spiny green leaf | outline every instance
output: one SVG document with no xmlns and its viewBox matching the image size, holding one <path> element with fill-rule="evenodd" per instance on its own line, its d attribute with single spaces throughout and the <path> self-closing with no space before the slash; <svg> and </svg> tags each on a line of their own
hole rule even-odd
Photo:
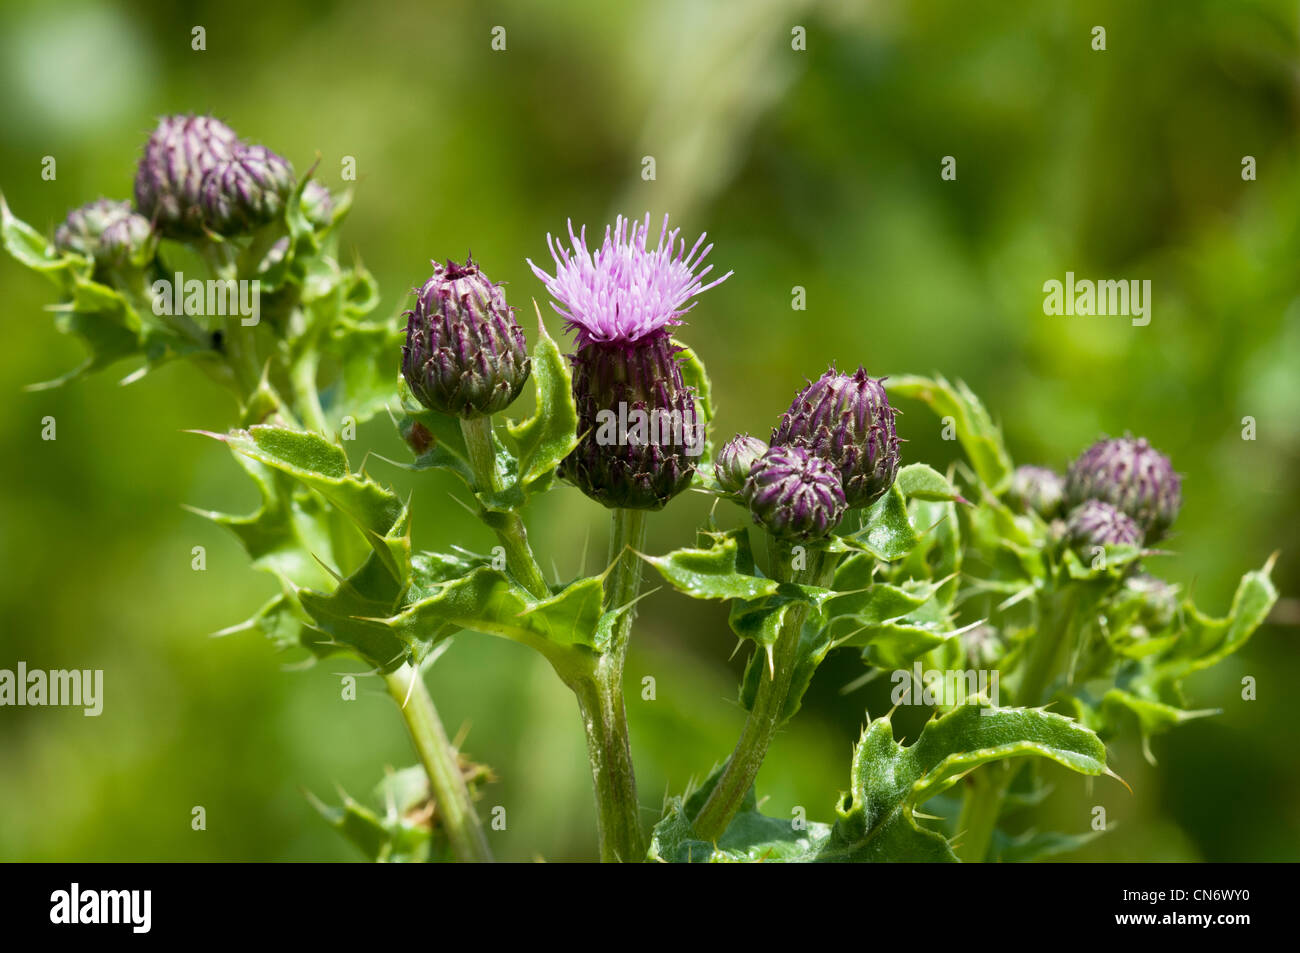
<svg viewBox="0 0 1300 953">
<path fill-rule="evenodd" d="M 1040 710 L 988 708 L 967 703 L 928 723 L 914 744 L 904 747 L 894 740 L 889 718 L 880 718 L 867 727 L 855 751 L 850 794 L 840 808 L 832 834 L 816 854 L 817 861 L 873 861 L 956 860 L 947 841 L 937 832 L 920 827 L 913 816 L 915 808 L 952 785 L 963 774 L 983 764 L 1015 757 L 1044 757 L 1082 774 L 1097 775 L 1105 771 L 1105 749 L 1093 732 L 1062 716 Z"/>
<path fill-rule="evenodd" d="M 525 420 L 509 423 L 506 428 L 516 444 L 518 480 L 526 496 L 541 492 L 550 486 L 559 463 L 578 445 L 578 417 L 572 394 L 572 379 L 568 363 L 547 331 L 538 312 L 538 339 L 532 355 L 532 375 L 536 397 L 536 409 L 533 415 Z"/>
<path fill-rule="evenodd" d="M 700 532 L 699 537 L 700 547 L 679 549 L 660 557 L 642 556 L 675 588 L 695 599 L 737 599 L 750 600 L 777 593 L 778 581 L 757 575 L 750 544 L 748 529 L 744 527 L 725 532 Z"/>
<path fill-rule="evenodd" d="M 897 484 L 864 511 L 862 528 L 853 534 L 832 537 L 828 548 L 833 552 L 865 551 L 879 560 L 890 561 L 904 557 L 917 545 L 918 539 L 909 520 L 905 498 Z"/>
<path fill-rule="evenodd" d="M 906 498 L 931 501 L 964 501 L 948 479 L 924 463 L 915 463 L 900 468 L 897 477 L 897 485 Z"/>
<path fill-rule="evenodd" d="M 369 479 L 352 473 L 344 450 L 318 434 L 267 426 L 255 426 L 246 431 L 235 431 L 222 438 L 235 450 L 289 476 L 315 491 L 350 519 L 373 549 L 377 552 L 394 579 L 405 580 L 409 572 L 409 545 L 402 546 L 403 529 L 407 516 L 405 506 L 394 493 Z"/>
<path fill-rule="evenodd" d="M 1012 465 L 1000 431 L 979 399 L 963 382 L 950 383 L 942 377 L 930 378 L 911 375 L 887 379 L 886 386 L 891 395 L 919 400 L 928 405 L 938 417 L 953 417 L 956 435 L 980 480 L 995 493 L 1001 492 L 1012 471 Z"/>
</svg>

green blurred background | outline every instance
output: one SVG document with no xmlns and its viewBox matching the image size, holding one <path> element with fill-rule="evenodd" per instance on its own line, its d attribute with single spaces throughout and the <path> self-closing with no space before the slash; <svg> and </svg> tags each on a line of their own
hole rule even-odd
<svg viewBox="0 0 1300 953">
<path fill-rule="evenodd" d="M 523 258 L 546 259 L 545 233 L 649 209 L 717 242 L 711 261 L 736 275 L 702 300 L 682 334 L 708 363 L 719 408 L 716 435 L 767 431 L 796 388 L 833 360 L 878 374 L 934 371 L 968 380 L 1004 426 L 1015 459 L 1061 465 L 1099 434 L 1144 433 L 1185 473 L 1185 505 L 1165 570 L 1215 613 L 1225 612 L 1238 576 L 1281 548 L 1277 576 L 1284 597 L 1298 590 L 1294 534 L 1300 487 L 1300 217 L 1298 11 L 1294 2 L 740 2 L 249 3 L 0 5 L 0 186 L 17 215 L 50 232 L 70 207 L 99 196 L 129 197 L 135 160 L 159 113 L 211 112 L 339 187 L 342 157 L 355 156 L 359 181 L 343 244 L 378 276 L 384 314 L 401 310 L 432 259 L 472 253 L 522 307 L 542 291 Z M 366 795 L 384 769 L 415 760 L 377 679 L 343 702 L 337 660 L 300 670 L 254 637 L 207 638 L 259 606 L 275 584 L 249 571 L 234 539 L 180 508 L 252 509 L 253 492 L 223 448 L 181 431 L 229 426 L 234 409 L 207 380 L 180 365 L 119 388 L 126 366 L 53 392 L 22 389 L 71 368 L 81 356 L 42 313 L 52 289 L 0 256 L 4 330 L 0 369 L 0 667 L 104 668 L 107 698 L 101 718 L 61 709 L 0 709 L 0 859 L 354 860 L 358 855 L 315 815 L 301 793 Z M 1135 740 L 1112 745 L 1112 765 L 1134 788 L 1062 776 L 1044 822 L 1081 832 L 1100 803 L 1117 829 L 1071 857 L 1080 860 L 1300 859 L 1300 721 L 1289 693 L 1300 680 L 1295 625 L 1271 624 L 1239 655 L 1193 682 L 1193 706 L 1225 709 L 1154 743 L 1159 769 L 1146 765 Z M 577 707 L 540 658 L 510 643 L 464 634 L 429 674 L 449 729 L 468 728 L 465 750 L 500 774 L 483 803 L 507 807 L 508 830 L 491 835 L 502 859 L 593 857 L 594 815 Z M 729 752 L 742 718 L 733 698 L 741 664 L 721 608 L 659 590 L 645 601 L 628 669 L 630 718 L 646 815 Z M 799 718 L 779 739 L 759 780 L 771 814 L 829 819 L 863 715 L 888 710 L 887 682 L 842 694 L 862 669 L 850 652 L 826 663 Z M 567 577 L 604 559 L 604 511 L 564 487 L 527 514 L 544 563 Z M 1151 278 L 1153 321 L 1044 316 L 1042 283 L 1068 271 L 1090 278 Z M 451 483 L 372 462 L 371 472 L 414 494 L 416 544 L 488 549 L 488 534 L 446 497 Z M 924 408 L 904 405 L 905 456 L 944 467 L 955 455 Z M 686 543 L 708 502 L 690 494 L 651 521 L 651 550 Z M 358 443 L 397 458 L 405 452 L 385 418 L 367 424 Z M 899 732 L 915 738 L 924 710 L 898 715 Z M 1238 700 L 1245 674 L 1258 678 L 1258 701 Z M 207 572 L 189 568 L 194 545 L 207 547 Z M 956 157 L 957 181 L 940 181 L 940 160 Z M 57 418 L 58 441 L 39 439 L 44 416 Z M 57 157 L 57 179 L 41 180 L 42 156 Z M 207 51 L 191 50 L 192 26 L 205 27 Z M 1107 28 L 1107 50 L 1091 49 L 1093 25 Z M 807 51 L 791 50 L 793 27 L 807 28 Z M 806 288 L 807 311 L 791 310 L 792 287 Z M 206 808 L 207 830 L 190 829 L 193 806 Z M 1258 181 L 1241 179 L 1245 155 L 1256 157 Z M 656 180 L 641 180 L 643 156 L 656 158 Z M 506 52 L 489 45 L 496 25 L 506 27 Z M 643 676 L 656 678 L 655 701 L 637 691 Z M 1244 416 L 1257 420 L 1257 440 L 1242 440 Z"/>
</svg>

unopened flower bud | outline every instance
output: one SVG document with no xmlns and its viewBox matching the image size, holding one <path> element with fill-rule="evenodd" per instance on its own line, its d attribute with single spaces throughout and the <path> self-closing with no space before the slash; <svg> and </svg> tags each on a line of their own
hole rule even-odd
<svg viewBox="0 0 1300 953">
<path fill-rule="evenodd" d="M 840 374 L 833 368 L 801 390 L 772 433 L 772 446 L 799 444 L 833 465 L 840 475 L 849 508 L 865 507 L 880 497 L 892 486 L 897 473 L 900 457 L 893 410 L 880 380 L 870 378 L 861 367 L 852 375 Z"/>
<path fill-rule="evenodd" d="M 1110 502 L 1135 520 L 1143 530 L 1148 541 L 1161 538 L 1175 519 L 1181 504 L 1181 482 L 1166 456 L 1150 446 L 1145 439 L 1124 437 L 1099 441 L 1090 447 L 1070 466 L 1066 479 L 1066 494 L 1071 507 L 1091 499 Z"/>
<path fill-rule="evenodd" d="M 1070 512 L 1067 522 L 1066 538 L 1076 549 L 1085 552 L 1095 546 L 1116 545 L 1139 545 L 1142 540 L 1141 528 L 1132 518 L 1109 503 L 1098 500 L 1088 500 L 1078 506 Z"/>
<path fill-rule="evenodd" d="M 772 446 L 753 466 L 744 485 L 743 492 L 754 520 L 779 540 L 817 540 L 828 536 L 843 517 L 847 504 L 839 475 L 834 466 L 800 445 Z"/>
<path fill-rule="evenodd" d="M 659 509 L 689 486 L 703 443 L 703 430 L 696 413 L 694 390 L 684 384 L 677 356 L 681 349 L 672 343 L 667 333 L 656 333 L 632 342 L 588 342 L 571 355 L 573 370 L 573 393 L 578 414 L 579 445 L 561 464 L 561 474 L 591 498 L 610 508 Z"/>
<path fill-rule="evenodd" d="M 768 445 L 761 440 L 748 434 L 738 434 L 730 440 L 720 449 L 714 462 L 714 473 L 718 484 L 727 493 L 736 494 L 740 493 L 753 465 L 768 449 Z"/>
<path fill-rule="evenodd" d="M 1007 498 L 1011 506 L 1019 512 L 1035 512 L 1049 521 L 1063 511 L 1065 499 L 1065 480 L 1060 474 L 1046 467 L 1027 465 L 1019 467 L 1013 472 Z"/>
<path fill-rule="evenodd" d="M 208 116 L 177 115 L 162 118 L 147 142 L 135 178 L 135 199 L 137 208 L 161 233 L 170 237 L 187 237 L 203 234 L 204 214 L 201 205 L 202 188 L 205 176 L 220 164 L 230 160 L 242 145 L 235 131 L 218 120 Z"/>
<path fill-rule="evenodd" d="M 433 262 L 434 272 L 418 292 L 415 308 L 408 312 L 402 371 L 414 397 L 429 409 L 469 419 L 496 413 L 515 401 L 531 371 L 524 332 L 515 320 L 501 287 L 491 282 L 471 259 L 461 266 L 449 260 L 445 266 Z"/>
<path fill-rule="evenodd" d="M 130 203 L 101 199 L 71 211 L 55 233 L 55 247 L 61 250 L 73 252 L 92 259 L 97 266 L 114 267 L 123 265 L 149 241 L 152 230 L 147 220 L 131 211 Z"/>
<path fill-rule="evenodd" d="M 233 235 L 246 233 L 272 221 L 281 213 L 286 198 L 294 188 L 293 169 L 286 160 L 263 146 L 240 147 L 230 159 L 218 163 L 205 174 L 201 187 L 201 205 L 204 225 L 213 232 L 224 235 Z"/>
<path fill-rule="evenodd" d="M 1145 573 L 1137 573 L 1125 579 L 1124 586 L 1124 595 L 1140 600 L 1140 607 L 1137 618 L 1139 623 L 1149 632 L 1159 632 L 1168 626 L 1173 620 L 1178 610 L 1179 596 L 1178 586 Z"/>
<path fill-rule="evenodd" d="M 302 194 L 302 209 L 305 216 L 315 229 L 321 229 L 331 224 L 333 220 L 334 206 L 333 197 L 328 188 L 313 178 L 304 186 Z"/>
</svg>

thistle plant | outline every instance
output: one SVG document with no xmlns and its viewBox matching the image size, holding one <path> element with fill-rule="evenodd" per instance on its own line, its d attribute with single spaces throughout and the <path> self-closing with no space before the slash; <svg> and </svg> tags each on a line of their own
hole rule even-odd
<svg viewBox="0 0 1300 953">
<path fill-rule="evenodd" d="M 984 405 L 960 382 L 827 370 L 800 389 L 784 413 L 773 407 L 771 443 L 740 433 L 712 450 L 713 392 L 699 355 L 676 336 L 687 313 L 733 272 L 713 278 L 703 233 L 691 246 L 666 218 L 653 245 L 649 220 L 616 219 L 593 250 L 583 228 L 548 242 L 553 270 L 528 263 L 574 340 L 566 356 L 548 332 L 536 302 L 532 347 L 503 286 L 487 278 L 499 263 L 436 258 L 431 275 L 413 275 L 411 308 L 377 319 L 378 288 L 365 269 L 339 262 L 336 235 L 351 203 L 264 146 L 250 144 L 213 117 L 165 116 L 143 148 L 132 203 L 102 199 L 72 211 L 51 239 L 17 219 L 0 196 L 0 240 L 14 258 L 54 283 L 56 327 L 85 341 L 87 361 L 51 386 L 127 361 L 134 381 L 168 361 L 188 361 L 233 396 L 229 429 L 200 432 L 228 447 L 260 496 L 251 515 L 194 511 L 231 531 L 280 591 L 231 632 L 258 632 L 300 657 L 349 657 L 381 679 L 409 734 L 418 764 L 389 776 L 380 792 L 394 809 L 382 815 L 359 801 L 313 805 L 372 860 L 491 860 L 491 846 L 475 798 L 492 773 L 453 746 L 423 677 L 430 664 L 456 665 L 453 637 L 480 632 L 537 650 L 575 696 L 590 759 L 600 860 L 611 861 L 972 861 L 1029 859 L 1076 846 L 1090 835 L 1026 833 L 1022 808 L 1047 796 L 1041 768 L 1051 762 L 1083 775 L 1113 775 L 1105 743 L 1127 734 L 1143 741 L 1205 712 L 1188 708 L 1183 681 L 1242 647 L 1275 602 L 1269 562 L 1244 577 L 1226 617 L 1209 617 L 1157 573 L 1183 494 L 1170 460 L 1139 437 L 1103 441 L 1085 450 L 1064 475 L 1038 464 L 1016 468 Z M 729 628 L 751 648 L 737 694 L 744 716 L 735 745 L 713 765 L 684 765 L 702 780 L 651 813 L 638 794 L 623 691 L 623 674 L 646 566 L 682 597 L 727 602 Z M 1000 691 L 923 700 L 934 716 L 910 745 L 896 741 L 889 714 L 868 717 L 851 761 L 846 795 L 827 792 L 822 820 L 800 826 L 759 812 L 762 771 L 774 735 L 798 713 L 815 673 L 831 651 L 853 654 L 867 674 L 925 669 L 992 672 Z M 344 447 L 384 409 L 411 450 L 408 472 L 447 471 L 465 484 L 473 510 L 500 546 L 493 554 L 413 549 L 410 506 Z M 610 514 L 609 556 L 598 574 L 551 580 L 540 570 L 523 513 L 566 482 Z M 953 423 L 965 458 L 944 473 L 904 455 L 894 403 L 916 401 Z M 661 555 L 647 552 L 646 521 L 688 490 L 715 502 L 697 537 Z"/>
</svg>

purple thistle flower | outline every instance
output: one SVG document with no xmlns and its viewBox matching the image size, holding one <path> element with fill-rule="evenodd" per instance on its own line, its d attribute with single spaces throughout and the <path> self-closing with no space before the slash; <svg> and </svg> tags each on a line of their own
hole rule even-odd
<svg viewBox="0 0 1300 953">
<path fill-rule="evenodd" d="M 787 540 L 812 540 L 827 537 L 842 519 L 847 505 L 838 472 L 834 466 L 800 445 L 773 446 L 754 464 L 744 485 L 743 493 L 755 521 L 775 537 Z"/>
<path fill-rule="evenodd" d="M 1181 505 L 1181 481 L 1167 457 L 1154 448 L 1143 438 L 1125 437 L 1098 441 L 1082 453 L 1070 466 L 1066 478 L 1066 495 L 1071 506 L 1091 499 L 1102 500 L 1112 504 L 1136 521 L 1145 532 L 1148 542 L 1162 537 L 1176 517 Z"/>
<path fill-rule="evenodd" d="M 713 246 L 701 247 L 706 236 L 702 234 L 687 254 L 684 239 L 679 238 L 680 229 L 668 230 L 668 215 L 664 219 L 657 247 L 648 247 L 649 212 L 641 224 L 619 216 L 613 228 L 607 226 L 603 243 L 593 254 L 587 247 L 585 226 L 575 235 L 571 219 L 568 225 L 570 248 L 566 248 L 548 234 L 548 244 L 557 268 L 553 276 L 527 260 L 535 275 L 545 284 L 555 311 L 567 320 L 566 329 L 576 331 L 579 348 L 592 343 L 635 343 L 650 335 L 681 323 L 680 319 L 694 304 L 690 299 L 728 279 L 732 271 L 704 285 L 703 281 L 713 266 L 697 270 Z"/>
</svg>

